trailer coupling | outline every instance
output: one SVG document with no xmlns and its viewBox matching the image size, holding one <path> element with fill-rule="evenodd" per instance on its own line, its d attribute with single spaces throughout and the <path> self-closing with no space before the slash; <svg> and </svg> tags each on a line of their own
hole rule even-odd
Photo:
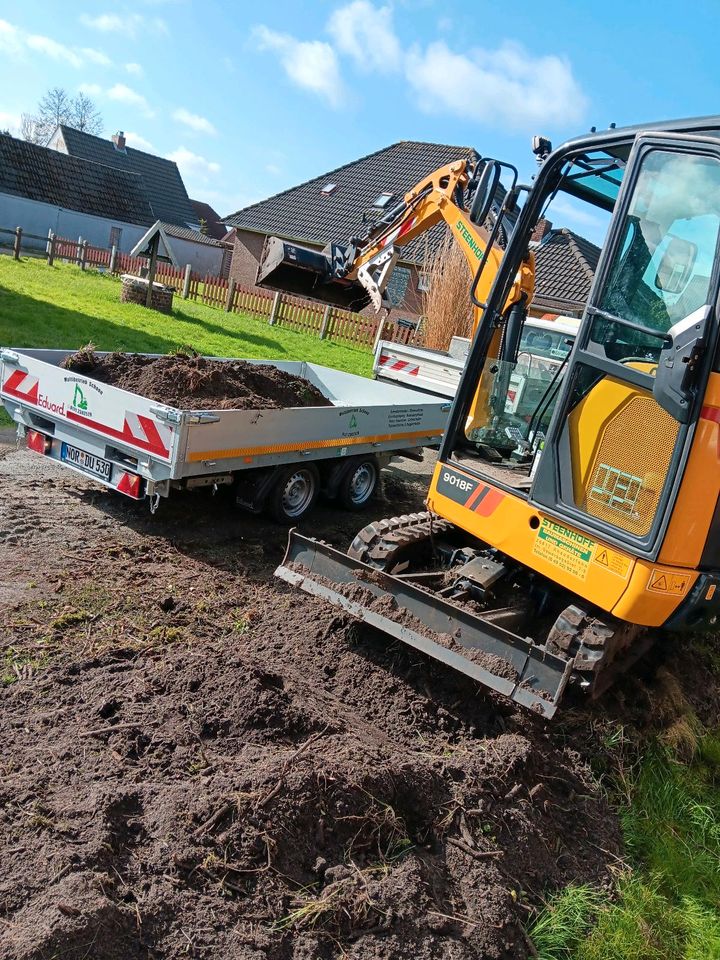
<svg viewBox="0 0 720 960">
<path fill-rule="evenodd" d="M 547 719 L 554 715 L 572 669 L 571 662 L 545 651 L 534 643 L 426 591 L 400 577 L 382 573 L 317 540 L 300 535 L 293 528 L 290 532 L 285 558 L 275 572 L 276 576 L 312 595 L 327 601 L 382 632 L 440 661 Z"/>
</svg>

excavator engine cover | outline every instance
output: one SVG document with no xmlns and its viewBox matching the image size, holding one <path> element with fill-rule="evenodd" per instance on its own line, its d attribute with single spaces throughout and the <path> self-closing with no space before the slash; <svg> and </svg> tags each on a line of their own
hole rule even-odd
<svg viewBox="0 0 720 960">
<path fill-rule="evenodd" d="M 353 311 L 361 311 L 370 301 L 368 293 L 359 282 L 345 279 L 338 276 L 339 265 L 344 261 L 344 250 L 339 244 L 331 244 L 321 252 L 277 237 L 267 237 L 263 250 L 256 279 L 257 286 L 292 294 Z"/>
</svg>

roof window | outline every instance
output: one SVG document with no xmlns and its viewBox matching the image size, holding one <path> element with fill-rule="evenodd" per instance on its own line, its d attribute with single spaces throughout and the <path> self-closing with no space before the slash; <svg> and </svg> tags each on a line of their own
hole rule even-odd
<svg viewBox="0 0 720 960">
<path fill-rule="evenodd" d="M 373 204 L 373 207 L 380 209 L 384 209 L 388 204 L 393 197 L 393 193 L 387 192 L 382 192 L 376 199 Z"/>
<path fill-rule="evenodd" d="M 326 195 L 330 195 L 334 193 L 337 189 L 338 183 L 330 182 L 325 184 L 325 185 L 321 190 L 321 194 Z"/>
</svg>

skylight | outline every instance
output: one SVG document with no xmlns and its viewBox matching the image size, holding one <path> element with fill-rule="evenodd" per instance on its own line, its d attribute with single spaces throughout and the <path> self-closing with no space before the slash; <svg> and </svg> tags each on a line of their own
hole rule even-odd
<svg viewBox="0 0 720 960">
<path fill-rule="evenodd" d="M 376 199 L 373 204 L 374 208 L 384 209 L 392 198 L 393 194 L 389 192 L 382 192 Z"/>
<path fill-rule="evenodd" d="M 338 184 L 333 182 L 328 182 L 321 190 L 321 194 L 326 195 L 330 195 L 336 191 Z"/>
</svg>

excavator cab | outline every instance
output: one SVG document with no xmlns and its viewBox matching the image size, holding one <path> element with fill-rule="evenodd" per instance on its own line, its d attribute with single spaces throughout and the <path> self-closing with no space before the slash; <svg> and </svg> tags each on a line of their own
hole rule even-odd
<svg viewBox="0 0 720 960">
<path fill-rule="evenodd" d="M 569 142 L 545 157 L 523 206 L 502 258 L 494 262 L 491 286 L 473 283 L 482 311 L 427 495 L 427 513 L 376 521 L 359 532 L 347 555 L 291 536 L 288 557 L 295 583 L 347 608 L 352 584 L 352 613 L 544 716 L 552 717 L 568 683 L 596 696 L 646 652 L 660 630 L 710 629 L 720 614 L 720 375 L 717 304 L 720 281 L 720 117 L 598 132 Z M 521 349 L 530 296 L 517 277 L 532 263 L 531 233 L 550 201 L 559 196 L 612 216 L 576 340 L 528 406 L 517 407 L 517 385 L 527 365 Z M 358 587 L 370 592 L 365 602 L 358 602 Z"/>
</svg>

